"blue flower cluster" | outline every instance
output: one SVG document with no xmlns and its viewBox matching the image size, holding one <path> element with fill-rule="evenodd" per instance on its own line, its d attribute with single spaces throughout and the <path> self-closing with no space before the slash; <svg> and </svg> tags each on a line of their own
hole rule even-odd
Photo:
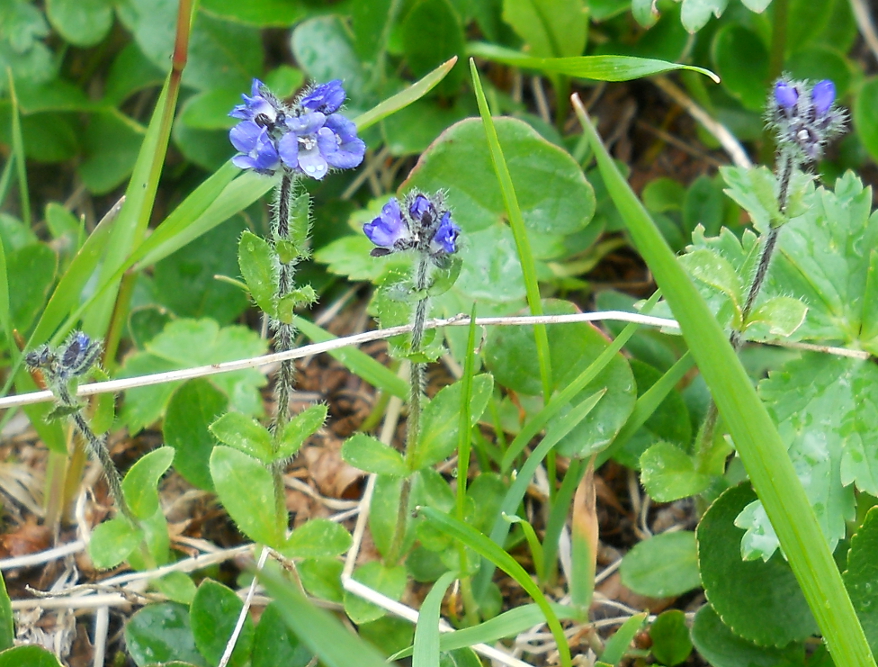
<svg viewBox="0 0 878 667">
<path fill-rule="evenodd" d="M 30 368 L 42 370 L 48 382 L 64 381 L 87 374 L 97 362 L 103 350 L 100 341 L 95 341 L 82 331 L 74 331 L 60 347 L 53 350 L 47 344 L 25 355 L 25 362 Z"/>
<path fill-rule="evenodd" d="M 357 135 L 357 128 L 353 122 L 337 113 L 347 97 L 340 80 L 334 80 L 317 86 L 290 106 L 282 103 L 258 80 L 254 78 L 250 95 L 242 95 L 244 103 L 235 107 L 229 115 L 242 121 L 230 130 L 230 141 L 239 152 L 233 159 L 234 164 L 243 169 L 252 169 L 258 173 L 271 174 L 282 167 L 319 180 L 327 174 L 330 168 L 346 169 L 356 167 L 362 162 L 365 152 L 365 144 Z"/>
<path fill-rule="evenodd" d="M 805 163 L 815 162 L 822 156 L 823 150 L 828 141 L 843 131 L 846 119 L 845 113 L 835 106 L 836 92 L 834 84 L 831 80 L 822 80 L 812 85 L 806 82 L 781 78 L 775 84 L 772 101 L 767 114 L 769 127 L 775 130 L 777 143 L 780 148 L 790 147 L 796 150 Z"/>
<path fill-rule="evenodd" d="M 383 256 L 395 252 L 413 249 L 430 257 L 438 264 L 443 263 L 447 256 L 458 252 L 457 239 L 461 230 L 452 220 L 450 211 L 445 207 L 442 196 L 438 193 L 431 198 L 421 193 L 411 193 L 405 200 L 402 207 L 397 199 L 393 198 L 383 207 L 380 215 L 363 226 L 364 234 L 378 247 L 372 250 L 372 256 Z"/>
</svg>

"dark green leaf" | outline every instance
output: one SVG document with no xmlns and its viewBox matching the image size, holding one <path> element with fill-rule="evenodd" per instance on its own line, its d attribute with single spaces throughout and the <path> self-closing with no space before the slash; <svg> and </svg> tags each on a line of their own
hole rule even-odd
<svg viewBox="0 0 878 667">
<path fill-rule="evenodd" d="M 198 588 L 190 608 L 190 620 L 195 643 L 199 651 L 210 664 L 217 664 L 223 653 L 234 629 L 244 603 L 230 588 L 210 579 L 205 579 Z M 248 613 L 228 664 L 233 667 L 241 667 L 248 663 L 253 644 L 255 627 Z"/>
<path fill-rule="evenodd" d="M 214 491 L 209 469 L 209 458 L 216 442 L 208 427 L 218 416 L 227 410 L 228 401 L 225 395 L 204 379 L 195 379 L 187 382 L 174 393 L 168 405 L 166 417 L 163 426 L 163 433 L 166 444 L 177 450 L 175 470 L 194 486 L 209 491 Z"/>
<path fill-rule="evenodd" d="M 652 642 L 652 653 L 659 662 L 670 667 L 680 664 L 687 659 L 692 650 L 692 642 L 689 636 L 689 631 L 684 612 L 677 610 L 669 610 L 660 614 L 652 624 L 649 631 Z"/>
<path fill-rule="evenodd" d="M 277 667 L 281 665 L 285 667 L 306 667 L 313 657 L 313 653 L 305 646 L 291 629 L 285 624 L 277 603 L 273 602 L 265 608 L 256 627 L 252 653 L 252 667 Z"/>
<path fill-rule="evenodd" d="M 342 79 L 351 104 L 354 108 L 362 108 L 365 98 L 367 78 L 362 65 L 353 48 L 349 31 L 338 16 L 322 16 L 309 19 L 298 24 L 293 31 L 291 42 L 292 50 L 296 61 L 309 76 L 315 80 L 323 82 L 338 78 Z"/>
<path fill-rule="evenodd" d="M 12 326 L 22 332 L 28 331 L 36 316 L 44 306 L 49 290 L 54 285 L 57 262 L 57 256 L 46 244 L 35 243 L 6 254 L 6 267 L 9 290 L 9 309 Z"/>
<path fill-rule="evenodd" d="M 315 559 L 306 559 L 299 563 L 297 568 L 305 590 L 311 595 L 318 598 L 338 603 L 343 603 L 343 591 L 341 583 L 341 576 L 343 568 L 343 563 L 335 558 L 317 558 Z"/>
<path fill-rule="evenodd" d="M 410 9 L 401 26 L 403 48 L 410 68 L 415 77 L 421 77 L 454 56 L 463 57 L 465 50 L 465 38 L 460 19 L 448 0 L 421 0 Z M 459 62 L 436 88 L 439 95 L 452 97 L 459 89 L 465 77 L 465 65 Z M 429 38 L 425 40 L 425 26 L 429 26 Z"/>
<path fill-rule="evenodd" d="M 801 664 L 802 646 L 794 643 L 783 649 L 759 646 L 735 634 L 722 621 L 711 606 L 707 603 L 696 613 L 691 632 L 692 641 L 700 655 L 715 667 L 776 667 L 788 664 Z"/>
<path fill-rule="evenodd" d="M 718 30 L 713 40 L 712 49 L 712 56 L 717 72 L 722 79 L 724 86 L 750 110 L 761 111 L 765 104 L 767 96 L 765 86 L 768 75 L 768 53 L 763 41 L 759 35 L 740 24 L 731 23 Z M 683 8 L 683 21 L 687 28 L 691 30 L 687 22 L 687 8 L 697 6 L 707 9 L 707 13 L 699 15 L 698 22 L 703 15 L 705 21 L 711 9 L 710 5 L 720 8 L 725 6 L 727 0 L 685 0 Z"/>
<path fill-rule="evenodd" d="M 742 560 L 740 547 L 743 531 L 734 525 L 735 519 L 744 507 L 756 498 L 749 486 L 739 486 L 727 490 L 708 509 L 697 529 L 699 569 L 707 598 L 724 622 L 737 634 L 760 645 L 779 647 L 810 636 L 818 629 L 790 567 L 779 553 L 766 563 L 760 560 L 746 562 Z M 741 604 L 742 599 L 748 600 L 748 605 Z"/>
<path fill-rule="evenodd" d="M 573 56 L 580 56 L 584 48 L 588 31 L 588 10 L 583 0 L 506 0 L 503 4 L 503 18 L 528 45 L 533 56 L 543 58 Z"/>
<path fill-rule="evenodd" d="M 15 636 L 13 612 L 11 606 L 11 601 L 8 594 L 4 578 L 0 574 L 0 652 L 13 646 L 13 641 Z"/>
<path fill-rule="evenodd" d="M 213 15 L 232 21 L 263 27 L 273 26 L 287 28 L 302 19 L 306 14 L 305 7 L 300 3 L 287 0 L 261 0 L 257 2 L 240 2 L 236 0 L 203 0 L 200 6 L 201 10 Z"/>
<path fill-rule="evenodd" d="M 393 566 L 389 567 L 377 561 L 372 561 L 357 568 L 351 578 L 380 593 L 394 600 L 399 600 L 405 590 L 407 577 L 405 566 Z M 359 624 L 375 620 L 385 615 L 386 611 L 350 592 L 345 590 L 344 599 L 345 611 L 353 622 Z"/>
<path fill-rule="evenodd" d="M 68 42 L 77 46 L 84 47 L 93 46 L 102 40 L 112 27 L 113 19 L 113 0 L 48 0 L 46 4 L 47 15 L 53 26 Z"/>
<path fill-rule="evenodd" d="M 56 656 L 41 646 L 35 645 L 28 645 L 11 648 L 0 652 L 0 667 L 62 667 Z"/>
<path fill-rule="evenodd" d="M 843 575 L 846 587 L 873 652 L 878 651 L 878 607 L 875 603 L 875 592 L 878 588 L 878 563 L 874 557 L 878 549 L 878 509 L 873 507 L 867 514 L 862 524 L 851 539 L 851 546 L 847 556 L 847 568 Z"/>
</svg>

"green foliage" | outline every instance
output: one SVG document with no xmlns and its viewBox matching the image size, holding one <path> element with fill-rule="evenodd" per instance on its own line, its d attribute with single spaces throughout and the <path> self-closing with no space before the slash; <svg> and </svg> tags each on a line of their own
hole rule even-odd
<svg viewBox="0 0 878 667">
<path fill-rule="evenodd" d="M 660 614 L 652 624 L 649 631 L 652 642 L 652 653 L 659 662 L 670 667 L 682 663 L 687 659 L 693 648 L 685 618 L 685 614 L 679 610 L 669 610 Z"/>
<path fill-rule="evenodd" d="M 145 345 L 145 349 L 129 357 L 120 372 L 121 377 L 131 377 L 246 358 L 265 353 L 265 343 L 253 332 L 241 326 L 220 327 L 213 319 L 196 320 L 182 319 L 170 322 L 161 333 Z M 162 416 L 175 389 L 180 383 L 173 382 L 130 390 L 119 418 L 133 431 L 139 431 Z M 265 384 L 265 378 L 255 368 L 211 377 L 209 381 L 227 397 L 231 407 L 244 414 L 257 415 L 262 412 L 261 400 L 257 388 Z"/>
<path fill-rule="evenodd" d="M 878 568 L 873 557 L 878 539 L 878 510 L 873 507 L 867 514 L 860 527 L 851 540 L 851 546 L 847 556 L 847 567 L 843 575 L 845 583 L 873 652 L 878 648 L 878 612 L 874 604 L 874 591 L 878 583 Z"/>
<path fill-rule="evenodd" d="M 625 555 L 620 568 L 623 584 L 638 594 L 659 598 L 679 595 L 698 587 L 700 583 L 696 559 L 695 536 L 690 530 L 659 534 L 647 540 L 640 542 Z"/>
<path fill-rule="evenodd" d="M 210 579 L 206 579 L 201 582 L 190 606 L 189 614 L 192 632 L 197 649 L 209 664 L 217 664 L 231 636 L 243 605 L 242 601 L 230 588 Z M 247 615 L 230 660 L 228 664 L 239 667 L 248 662 L 252 648 L 255 632 L 253 620 Z"/>
</svg>

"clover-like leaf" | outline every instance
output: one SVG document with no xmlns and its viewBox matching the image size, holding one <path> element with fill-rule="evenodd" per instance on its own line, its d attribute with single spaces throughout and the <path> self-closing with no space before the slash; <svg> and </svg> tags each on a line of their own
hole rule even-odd
<svg viewBox="0 0 878 667">
<path fill-rule="evenodd" d="M 711 484 L 711 477 L 696 471 L 693 458 L 676 445 L 666 442 L 658 442 L 645 451 L 640 457 L 641 481 L 651 497 L 658 502 L 669 502 L 701 493 Z"/>
</svg>

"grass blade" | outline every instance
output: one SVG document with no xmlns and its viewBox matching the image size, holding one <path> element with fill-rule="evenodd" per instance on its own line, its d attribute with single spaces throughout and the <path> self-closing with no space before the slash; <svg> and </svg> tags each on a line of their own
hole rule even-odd
<svg viewBox="0 0 878 667">
<path fill-rule="evenodd" d="M 493 541 L 470 526 L 434 508 L 421 506 L 418 510 L 437 528 L 454 539 L 459 540 L 490 561 L 509 575 L 529 594 L 542 611 L 558 647 L 562 667 L 571 667 L 571 658 L 568 644 L 559 621 L 548 601 L 522 566 Z"/>
<path fill-rule="evenodd" d="M 636 79 L 680 69 L 696 72 L 711 78 L 715 83 L 719 83 L 719 77 L 708 69 L 655 59 L 626 56 L 612 56 L 608 55 L 549 58 L 540 58 L 528 56 L 518 51 L 486 43 L 470 43 L 468 47 L 468 54 L 475 56 L 521 68 L 537 70 L 549 74 L 561 74 L 573 77 L 615 82 Z"/>
<path fill-rule="evenodd" d="M 457 576 L 456 572 L 447 572 L 437 580 L 426 597 L 420 610 L 414 638 L 412 667 L 439 667 L 440 661 L 440 647 L 439 626 L 441 605 L 445 592 Z"/>
<path fill-rule="evenodd" d="M 27 228 L 32 227 L 32 218 L 30 206 L 23 137 L 21 122 L 21 113 L 11 69 L 7 68 L 7 72 L 12 110 L 12 133 L 12 155 L 10 159 L 14 161 L 17 173 L 22 220 Z"/>
<path fill-rule="evenodd" d="M 354 120 L 360 132 L 398 111 L 408 106 L 422 97 L 442 81 L 458 60 L 455 56 L 438 67 L 411 86 L 378 104 L 370 110 L 360 115 Z"/>
<path fill-rule="evenodd" d="M 351 347 L 327 352 L 356 375 L 373 386 L 392 395 L 406 400 L 409 395 L 409 388 L 408 383 L 370 356 L 356 348 Z M 296 327 L 307 337 L 315 343 L 323 342 L 337 338 L 317 325 L 303 318 L 296 316 L 294 322 Z"/>
<path fill-rule="evenodd" d="M 488 146 L 517 248 L 525 283 L 528 304 L 532 315 L 543 315 L 535 264 L 523 218 L 508 168 L 503 155 L 499 140 L 481 84 L 477 68 L 471 58 L 470 63 L 471 73 L 478 105 L 486 133 Z M 545 404 L 549 402 L 552 392 L 552 383 L 549 345 L 545 325 L 534 325 L 534 332 Z"/>
<path fill-rule="evenodd" d="M 353 634 L 329 612 L 311 604 L 293 584 L 274 572 L 264 570 L 258 577 L 278 606 L 284 621 L 300 640 L 320 658 L 321 663 L 329 667 L 349 667 L 354 664 L 360 667 L 388 667 L 388 663 L 373 646 Z"/>
<path fill-rule="evenodd" d="M 740 456 L 819 626 L 835 663 L 849 667 L 875 667 L 875 661 L 827 543 L 777 430 L 723 331 L 646 211 L 619 171 L 600 140 L 579 99 L 574 97 L 574 106 L 595 153 L 600 170 L 612 198 L 626 223 L 637 248 L 651 269 L 681 327 L 683 335 L 731 433 Z"/>
</svg>

